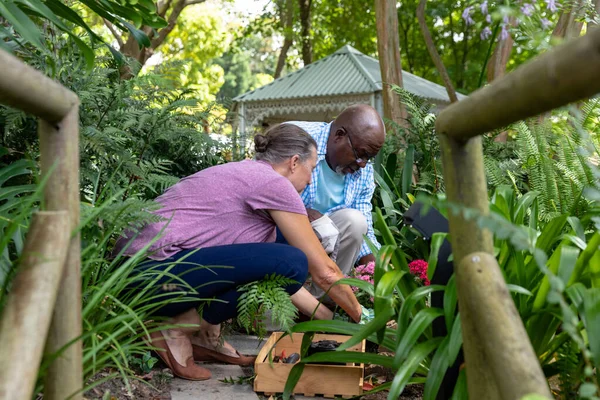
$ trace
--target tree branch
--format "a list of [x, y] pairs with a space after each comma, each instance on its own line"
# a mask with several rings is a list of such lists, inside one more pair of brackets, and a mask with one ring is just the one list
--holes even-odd
[[157, 12], [159, 16], [164, 17], [170, 6], [171, 6], [172, 0], [163, 0], [157, 3]]
[[171, 33], [175, 26], [180, 15], [184, 8], [192, 4], [198, 4], [203, 2], [206, 0], [179, 0], [174, 6], [169, 16], [167, 21], [168, 25], [164, 28], [159, 31], [157, 37], [151, 41], [151, 48], [154, 49], [158, 48], [165, 40], [167, 36]]
[[124, 46], [124, 42], [121, 36], [115, 28], [113, 24], [104, 18], [103, 19], [104, 23], [110, 31], [117, 41], [120, 48], [122, 50]]
[[426, 46], [431, 57], [443, 80], [449, 97], [452, 103], [458, 101], [456, 92], [441, 58], [434, 43], [425, 19], [425, 9], [427, 0], [420, 0], [416, 13], [421, 30], [424, 37]]

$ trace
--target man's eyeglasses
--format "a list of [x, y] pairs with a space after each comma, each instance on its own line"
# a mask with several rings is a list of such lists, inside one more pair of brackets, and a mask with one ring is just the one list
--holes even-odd
[[370, 161], [373, 157], [368, 155], [364, 157], [359, 157], [357, 152], [353, 144], [350, 136], [350, 132], [346, 130], [346, 129], [342, 127], [343, 131], [345, 132], [354, 155], [356, 164], [364, 163], [366, 164], [370, 162]]

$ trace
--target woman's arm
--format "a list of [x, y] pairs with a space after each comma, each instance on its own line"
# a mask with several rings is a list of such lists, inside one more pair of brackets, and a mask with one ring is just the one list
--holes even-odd
[[314, 318], [318, 320], [331, 320], [333, 317], [333, 312], [326, 307], [322, 304], [307, 290], [303, 287], [297, 292], [290, 297], [293, 303], [299, 310], [303, 314], [308, 316], [312, 316], [314, 312]]
[[331, 289], [328, 294], [335, 303], [345, 310], [350, 317], [356, 321], [360, 321], [361, 313], [361, 307], [349, 285], [339, 285], [331, 286], [336, 282], [344, 277], [339, 268], [327, 255], [320, 242], [314, 233], [307, 217], [304, 215], [283, 211], [275, 210], [269, 210], [270, 214], [286, 239], [289, 244], [302, 250], [306, 255], [308, 259], [309, 271], [315, 284], [325, 291]]

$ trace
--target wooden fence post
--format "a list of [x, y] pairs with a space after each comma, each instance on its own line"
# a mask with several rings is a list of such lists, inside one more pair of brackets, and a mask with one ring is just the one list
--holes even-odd
[[64, 174], [55, 174], [45, 187], [44, 196], [47, 209], [68, 209], [71, 223], [70, 230], [71, 236], [63, 275], [54, 311], [46, 346], [47, 353], [61, 352], [47, 370], [44, 388], [44, 398], [48, 400], [81, 399], [83, 382], [82, 365], [82, 345], [80, 341], [68, 344], [81, 335], [82, 331], [81, 306], [81, 274], [79, 220], [79, 128], [78, 105], [77, 103], [57, 125], [40, 120], [39, 125], [42, 170], [48, 171], [56, 160], [61, 160], [64, 165]]
[[47, 211], [34, 214], [31, 222], [18, 272], [11, 284], [11, 291], [4, 308], [0, 325], [0, 370], [2, 374], [0, 381], [0, 399], [31, 400], [37, 377], [38, 369], [42, 358], [45, 341], [50, 325], [52, 312], [63, 272], [69, 238], [69, 217], [66, 211]]
[[[488, 202], [483, 162], [482, 142], [480, 137], [474, 138], [463, 144], [442, 135], [438, 135], [442, 152], [443, 170], [447, 198], [449, 202], [475, 209], [484, 214], [488, 213]], [[500, 400], [500, 394], [488, 360], [485, 355], [482, 341], [477, 337], [475, 321], [463, 295], [463, 289], [457, 278], [457, 289], [458, 303], [462, 327], [463, 345], [465, 358], [469, 396], [472, 399]], [[465, 220], [461, 215], [448, 213], [450, 240], [454, 259], [455, 275], [459, 276], [457, 261], [471, 253], [481, 251], [493, 254], [493, 245], [491, 233], [478, 227], [474, 221]]]

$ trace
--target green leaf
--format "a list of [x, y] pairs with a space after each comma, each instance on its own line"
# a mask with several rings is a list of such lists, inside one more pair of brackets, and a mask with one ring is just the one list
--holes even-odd
[[444, 301], [443, 299], [445, 322], [447, 331], [450, 331], [451, 328], [455, 319], [455, 314], [457, 302], [457, 295], [456, 290], [455, 275], [453, 274], [450, 278], [446, 286], [444, 293]]
[[447, 370], [454, 362], [462, 345], [462, 332], [460, 320], [457, 318], [450, 334], [446, 336], [436, 351], [432, 360], [427, 377], [424, 393], [423, 400], [435, 400], [440, 387]]
[[401, 193], [403, 199], [410, 191], [412, 183], [413, 168], [414, 160], [414, 154], [415, 150], [414, 145], [410, 144], [408, 147], [405, 154], [404, 166], [402, 174], [402, 178]]
[[594, 362], [597, 367], [600, 366], [600, 288], [593, 288], [587, 290], [584, 295], [583, 304], [584, 308], [584, 312], [583, 314], [589, 342], [590, 349]]
[[397, 339], [400, 340], [404, 336], [407, 329], [408, 329], [410, 316], [412, 315], [416, 304], [432, 292], [437, 291], [444, 290], [445, 287], [441, 285], [432, 285], [420, 287], [413, 291], [405, 300], [401, 307], [397, 322], [398, 326], [397, 333]]
[[41, 40], [42, 34], [36, 25], [15, 3], [2, 1], [0, 4], [0, 13], [14, 28], [24, 39], [41, 50], [45, 50]]
[[563, 230], [568, 218], [568, 214], [564, 214], [556, 217], [546, 224], [536, 242], [536, 247], [540, 249], [545, 252], [548, 252], [553, 244], [559, 239], [559, 236]]
[[348, 340], [338, 347], [337, 351], [342, 351], [362, 342], [362, 340], [366, 339], [373, 334], [386, 326], [387, 323], [393, 315], [395, 310], [391, 307], [382, 312], [381, 314], [376, 316], [373, 320], [366, 324], [361, 326], [363, 327]]
[[[88, 70], [91, 70], [94, 64], [95, 56], [93, 51], [86, 43], [73, 33], [71, 29], [64, 24], [51, 9], [44, 4], [36, 0], [16, 0], [25, 5], [42, 17], [50, 21], [63, 31], [70, 35], [80, 50], [85, 59]], [[88, 26], [81, 20], [81, 21], [86, 28]]]
[[393, 400], [398, 399], [412, 375], [417, 369], [419, 365], [441, 342], [444, 338], [438, 337], [419, 344], [414, 347], [396, 373], [388, 395], [388, 400]]
[[394, 364], [395, 368], [399, 368], [404, 361], [408, 353], [424, 334], [425, 330], [429, 327], [435, 318], [443, 315], [443, 311], [441, 309], [433, 308], [427, 308], [418, 312], [402, 337], [396, 349], [396, 355], [394, 359]]
[[143, 46], [146, 47], [151, 47], [151, 43], [149, 38], [148, 37], [145, 33], [126, 21], [122, 20], [121, 22], [129, 31], [134, 38], [138, 43], [140, 48]]
[[[365, 292], [371, 296], [374, 296], [374, 288], [373, 284], [357, 278], [342, 278], [334, 283], [332, 286], [344, 284], [357, 287]], [[331, 288], [327, 291], [331, 290]]]
[[[360, 332], [364, 325], [360, 325], [344, 321], [322, 320], [313, 320], [299, 323], [293, 326], [290, 331], [298, 333], [313, 332], [322, 332], [335, 333], [349, 335], [354, 335]], [[387, 348], [395, 348], [395, 341], [387, 336], [382, 342], [379, 342], [376, 337], [373, 335], [366, 338], [373, 343], [378, 343]]]
[[533, 295], [530, 291], [526, 289], [521, 286], [512, 284], [507, 284], [507, 287], [510, 292], [521, 294], [528, 296], [533, 296]]
[[391, 356], [387, 356], [371, 353], [367, 353], [352, 351], [329, 351], [331, 352], [316, 353], [300, 361], [303, 363], [309, 363], [316, 364], [324, 362], [356, 363], [373, 364], [380, 365], [387, 368], [392, 368], [393, 364], [393, 359]]
[[305, 365], [306, 364], [302, 362], [298, 362], [291, 370], [285, 385], [283, 395], [283, 400], [289, 400], [291, 396], [296, 385], [300, 379], [302, 375]]
[[592, 383], [587, 382], [582, 384], [579, 390], [579, 395], [583, 398], [588, 398], [596, 395], [597, 391], [597, 386]]
[[514, 223], [520, 225], [524, 224], [524, 219], [527, 214], [527, 211], [539, 195], [539, 192], [531, 191], [521, 196], [517, 204], [516, 211], [514, 215]]
[[452, 395], [451, 400], [463, 400], [468, 399], [468, 393], [466, 379], [466, 369], [461, 369]]
[[379, 298], [386, 300], [386, 306], [393, 307], [393, 294], [397, 284], [399, 281], [406, 273], [405, 271], [397, 270], [393, 270], [385, 273], [379, 281], [375, 288], [375, 299]]
[[436, 269], [438, 260], [439, 251], [443, 243], [447, 236], [447, 233], [442, 233], [438, 232], [433, 234], [431, 240], [430, 254], [428, 259], [428, 263], [427, 276], [430, 280], [432, 279]]

